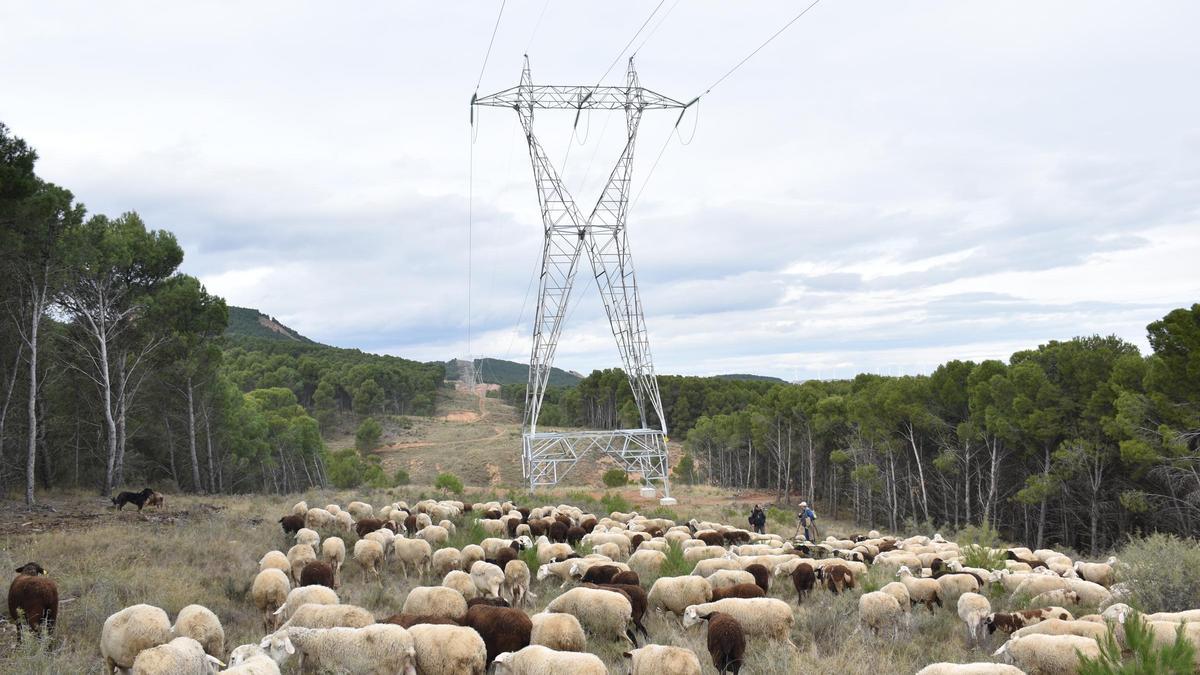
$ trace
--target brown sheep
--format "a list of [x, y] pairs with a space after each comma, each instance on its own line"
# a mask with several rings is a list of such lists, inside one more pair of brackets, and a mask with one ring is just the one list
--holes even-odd
[[709, 546], [722, 546], [725, 540], [721, 533], [713, 531], [708, 532], [700, 532], [695, 535], [695, 538], [702, 541]]
[[743, 530], [729, 530], [723, 533], [723, 538], [728, 545], [735, 545], [748, 544], [751, 539], [750, 533]]
[[568, 529], [566, 535], [567, 542], [573, 546], [577, 546], [586, 532], [582, 527], [577, 526], [573, 526]]
[[599, 584], [609, 583], [615, 575], [621, 571], [619, 567], [612, 565], [593, 565], [585, 571], [581, 580], [582, 583]]
[[994, 613], [988, 616], [984, 622], [989, 634], [993, 633], [998, 629], [1009, 634], [1023, 627], [1036, 624], [1046, 619], [1055, 618], [1062, 620], [1073, 620], [1072, 615], [1064, 609], [1056, 607], [1045, 607], [1009, 613]]
[[547, 527], [544, 521], [535, 519], [528, 522], [531, 537], [536, 538], [547, 534]]
[[532, 620], [522, 611], [517, 609], [478, 604], [469, 608], [462, 625], [473, 628], [483, 638], [487, 651], [487, 663], [490, 665], [498, 654], [506, 652], [515, 652], [529, 645], [532, 629]]
[[287, 515], [280, 518], [278, 522], [286, 535], [294, 535], [301, 529], [305, 527], [305, 517], [302, 515]]
[[383, 521], [373, 518], [365, 518], [356, 522], [355, 529], [357, 535], [361, 538], [367, 534], [382, 528], [383, 526]]
[[529, 508], [525, 507], [520, 507], [516, 509], [518, 513], [520, 513], [522, 518], [522, 522], [528, 522], [529, 518], [531, 512]]
[[333, 567], [329, 563], [322, 561], [309, 561], [302, 567], [299, 586], [319, 585], [327, 587], [331, 589], [335, 589], [334, 580], [335, 575]]
[[419, 624], [432, 624], [461, 625], [456, 621], [450, 617], [428, 615], [406, 614], [401, 613], [399, 614], [394, 614], [378, 622], [379, 623], [387, 623], [397, 625], [406, 628]]
[[765, 596], [769, 591], [770, 571], [763, 565], [758, 563], [754, 563], [747, 566], [744, 571], [748, 572], [755, 578], [755, 582], [762, 590]]
[[591, 533], [598, 523], [597, 519], [591, 516], [587, 516], [582, 519], [579, 525], [584, 531], [586, 533]]
[[504, 520], [508, 538], [515, 538], [517, 535], [517, 528], [522, 522], [514, 518]]
[[493, 563], [502, 569], [504, 568], [507, 563], [518, 558], [518, 553], [516, 548], [513, 548], [518, 545], [515, 541], [508, 547], [501, 548], [497, 553]]
[[707, 642], [707, 647], [715, 667], [720, 674], [730, 672], [737, 675], [743, 662], [746, 645], [746, 638], [741, 625], [735, 618], [727, 614], [718, 611], [699, 617], [708, 621]]
[[628, 570], [626, 571], [620, 571], [610, 579], [608, 583], [612, 584], [640, 586], [640, 578], [636, 571]]
[[8, 593], [8, 604], [11, 621], [17, 626], [18, 640], [21, 640], [21, 616], [23, 615], [26, 623], [36, 633], [44, 622], [48, 634], [52, 632], [56, 623], [58, 608], [58, 591], [55, 582], [46, 576], [47, 572], [38, 563], [30, 562], [16, 569], [17, 575], [11, 583]]
[[510, 603], [502, 598], [498, 597], [477, 597], [467, 600], [467, 605], [468, 609], [477, 605], [485, 605], [497, 607], [511, 607]]
[[849, 589], [855, 588], [855, 583], [853, 572], [845, 566], [840, 564], [831, 564], [818, 569], [816, 573], [817, 577], [825, 582], [826, 587], [830, 592], [839, 593]]
[[404, 525], [407, 533], [416, 533], [417, 528], [416, 516], [410, 514], [405, 517], [404, 521]]
[[798, 604], [811, 592], [815, 585], [816, 579], [816, 575], [812, 565], [808, 563], [799, 563], [792, 573], [792, 580], [798, 596]]
[[712, 594], [712, 602], [727, 598], [753, 598], [764, 597], [765, 594], [762, 588], [756, 584], [734, 584], [736, 585], [713, 589]]
[[630, 538], [630, 552], [636, 551], [641, 544], [649, 539], [644, 533], [635, 533]]
[[550, 540], [556, 543], [565, 543], [567, 540], [567, 532], [569, 529], [569, 525], [559, 520], [556, 520], [548, 526], [548, 536]]

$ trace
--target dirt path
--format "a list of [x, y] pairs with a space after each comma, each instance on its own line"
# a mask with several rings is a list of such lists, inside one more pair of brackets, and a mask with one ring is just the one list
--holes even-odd
[[431, 441], [417, 441], [391, 444], [380, 448], [375, 452], [382, 453], [399, 450], [418, 448], [443, 447], [449, 447], [475, 443], [480, 443], [497, 440], [503, 437], [508, 432], [503, 426], [494, 426], [492, 435], [484, 437], [462, 439], [458, 440], [437, 442]]

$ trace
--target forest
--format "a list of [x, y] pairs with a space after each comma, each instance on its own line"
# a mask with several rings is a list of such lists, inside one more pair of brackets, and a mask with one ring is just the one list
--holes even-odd
[[[1013, 354], [1008, 361], [946, 362], [928, 376], [888, 377], [864, 374], [850, 380], [777, 384], [692, 377], [659, 377], [671, 437], [684, 440], [685, 454], [675, 468], [676, 480], [774, 491], [781, 502], [795, 496], [817, 502], [828, 512], [847, 510], [858, 522], [895, 529], [905, 522], [956, 528], [985, 525], [1040, 547], [1053, 542], [1092, 552], [1108, 549], [1128, 533], [1154, 530], [1194, 535], [1200, 522], [1200, 304], [1174, 310], [1148, 327], [1151, 355], [1118, 338], [1093, 336], [1053, 342]], [[545, 426], [636, 427], [638, 419], [628, 384], [621, 370], [595, 371], [574, 388], [548, 390], [541, 420]], [[524, 385], [504, 387], [503, 398], [523, 406]]]
[[37, 151], [0, 124], [0, 356], [0, 489], [24, 489], [26, 503], [35, 504], [37, 490], [53, 487], [93, 488], [106, 496], [123, 487], [172, 482], [178, 489], [205, 492], [289, 491], [326, 483], [329, 456], [320, 433], [344, 417], [378, 414], [432, 414], [445, 367], [303, 341], [280, 341], [226, 333], [230, 309], [195, 278], [179, 272], [184, 252], [171, 231], [153, 228], [133, 211], [115, 217], [88, 213], [69, 190], [41, 179], [36, 172]]

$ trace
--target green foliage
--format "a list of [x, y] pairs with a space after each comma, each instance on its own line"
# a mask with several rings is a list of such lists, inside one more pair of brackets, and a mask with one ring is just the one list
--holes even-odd
[[690, 574], [694, 566], [685, 559], [683, 554], [683, 550], [677, 543], [671, 542], [666, 555], [666, 560], [661, 567], [659, 577], [669, 577], [682, 576]]
[[612, 492], [606, 492], [599, 501], [606, 514], [616, 511], [629, 513], [632, 509], [632, 504], [618, 493]]
[[1126, 600], [1127, 604], [1139, 610], [1147, 612], [1176, 611], [1200, 607], [1200, 540], [1165, 534], [1154, 534], [1141, 538], [1132, 538], [1117, 554], [1119, 562], [1116, 571], [1117, 580], [1125, 584], [1130, 594]]
[[453, 473], [446, 472], [438, 475], [434, 480], [433, 487], [440, 490], [458, 495], [463, 493], [464, 487], [462, 481]]
[[484, 539], [487, 535], [480, 524], [478, 514], [471, 512], [466, 514], [462, 522], [457, 524], [455, 532], [448, 540], [447, 545], [461, 550], [465, 546], [471, 544], [477, 544]]
[[382, 435], [382, 427], [378, 421], [371, 417], [367, 417], [358, 427], [355, 434], [356, 448], [361, 452], [367, 452], [377, 447]]
[[988, 547], [999, 547], [1001, 543], [1000, 534], [986, 522], [982, 525], [968, 525], [960, 529], [951, 536], [951, 540], [957, 542], [960, 546], [973, 545]]
[[674, 480], [686, 485], [690, 485], [696, 483], [695, 462], [691, 454], [685, 453], [675, 467], [672, 472]]
[[642, 514], [649, 518], [661, 518], [671, 520], [677, 523], [680, 523], [680, 515], [674, 510], [668, 507], [662, 506], [658, 506]]
[[405, 469], [401, 468], [397, 469], [393, 477], [393, 483], [396, 487], [410, 484], [410, 473]]
[[1143, 617], [1136, 612], [1127, 618], [1123, 626], [1128, 654], [1124, 654], [1116, 638], [1114, 628], [1111, 624], [1104, 640], [1100, 643], [1101, 653], [1097, 659], [1081, 657], [1079, 675], [1183, 675], [1195, 672], [1194, 660], [1195, 648], [1186, 637], [1183, 624], [1178, 628], [1175, 641], [1168, 645], [1157, 645], [1154, 636]]
[[540, 564], [537, 554], [536, 547], [520, 551], [517, 557], [525, 562], [529, 569], [532, 579], [537, 579], [536, 575]]
[[629, 481], [628, 475], [624, 469], [618, 468], [608, 469], [601, 478], [604, 485], [610, 488], [615, 488], [627, 485]]
[[329, 482], [335, 487], [341, 489], [348, 489], [357, 487], [363, 483], [366, 465], [356, 449], [350, 448], [331, 452], [326, 463], [326, 469]]
[[1006, 557], [1004, 551], [977, 544], [969, 544], [961, 547], [963, 565], [969, 567], [975, 567], [992, 570], [1004, 569]]
[[769, 521], [778, 525], [785, 526], [791, 526], [795, 521], [795, 513], [789, 510], [779, 508], [772, 506], [767, 508], [767, 516]]

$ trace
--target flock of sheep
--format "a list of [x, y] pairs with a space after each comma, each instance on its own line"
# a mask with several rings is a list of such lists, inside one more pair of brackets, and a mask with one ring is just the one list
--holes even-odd
[[[1077, 562], [1052, 550], [1006, 549], [1004, 570], [964, 567], [959, 546], [938, 536], [900, 539], [875, 533], [817, 543], [786, 540], [712, 522], [682, 522], [618, 512], [598, 517], [568, 505], [520, 508], [510, 503], [423, 500], [412, 505], [400, 501], [377, 509], [361, 501], [310, 509], [303, 501], [278, 521], [293, 546], [263, 554], [250, 593], [262, 619], [263, 639], [226, 651], [221, 620], [207, 608], [193, 604], [180, 611], [173, 624], [164, 610], [143, 603], [120, 610], [105, 620], [99, 646], [108, 672], [185, 675], [221, 672], [248, 675], [279, 674], [279, 667], [295, 658], [306, 672], [442, 674], [497, 672], [532, 675], [609, 672], [601, 658], [584, 650], [596, 640], [624, 645], [630, 673], [701, 673], [701, 661], [691, 649], [650, 643], [643, 621], [648, 611], [675, 618], [684, 628], [705, 625], [709, 656], [716, 671], [739, 673], [750, 641], [764, 641], [795, 649], [791, 636], [796, 620], [791, 603], [766, 595], [772, 578], [790, 578], [798, 604], [815, 592], [838, 594], [857, 589], [873, 567], [896, 579], [858, 598], [859, 629], [881, 639], [895, 638], [916, 611], [957, 611], [972, 645], [996, 630], [1012, 635], [993, 655], [1006, 663], [932, 664], [919, 673], [1072, 673], [1081, 655], [1096, 656], [1110, 625], [1121, 642], [1129, 607], [1119, 602], [1123, 591], [1114, 581], [1115, 558], [1102, 563]], [[339, 602], [338, 588], [359, 581], [342, 576], [347, 556], [354, 558], [365, 583], [375, 580], [388, 563], [406, 576], [440, 579], [439, 585], [417, 586], [408, 592], [400, 612], [378, 621], [367, 609]], [[9, 593], [10, 613], [52, 628], [58, 600], [53, 582], [34, 562], [22, 568]], [[1187, 638], [1200, 648], [1200, 609], [1188, 612], [1144, 616], [1157, 641], [1172, 642], [1181, 621]], [[470, 511], [487, 537], [458, 549], [446, 545]], [[1013, 613], [993, 612], [987, 594], [1002, 590], [1030, 607]], [[659, 576], [674, 546], [692, 568], [691, 575]], [[539, 592], [557, 585], [560, 592], [539, 613], [528, 614]], [[1075, 617], [1069, 606], [1100, 607], [1101, 613]], [[359, 536], [349, 552], [342, 536], [351, 531]], [[534, 577], [524, 558], [533, 554], [538, 564]]]

